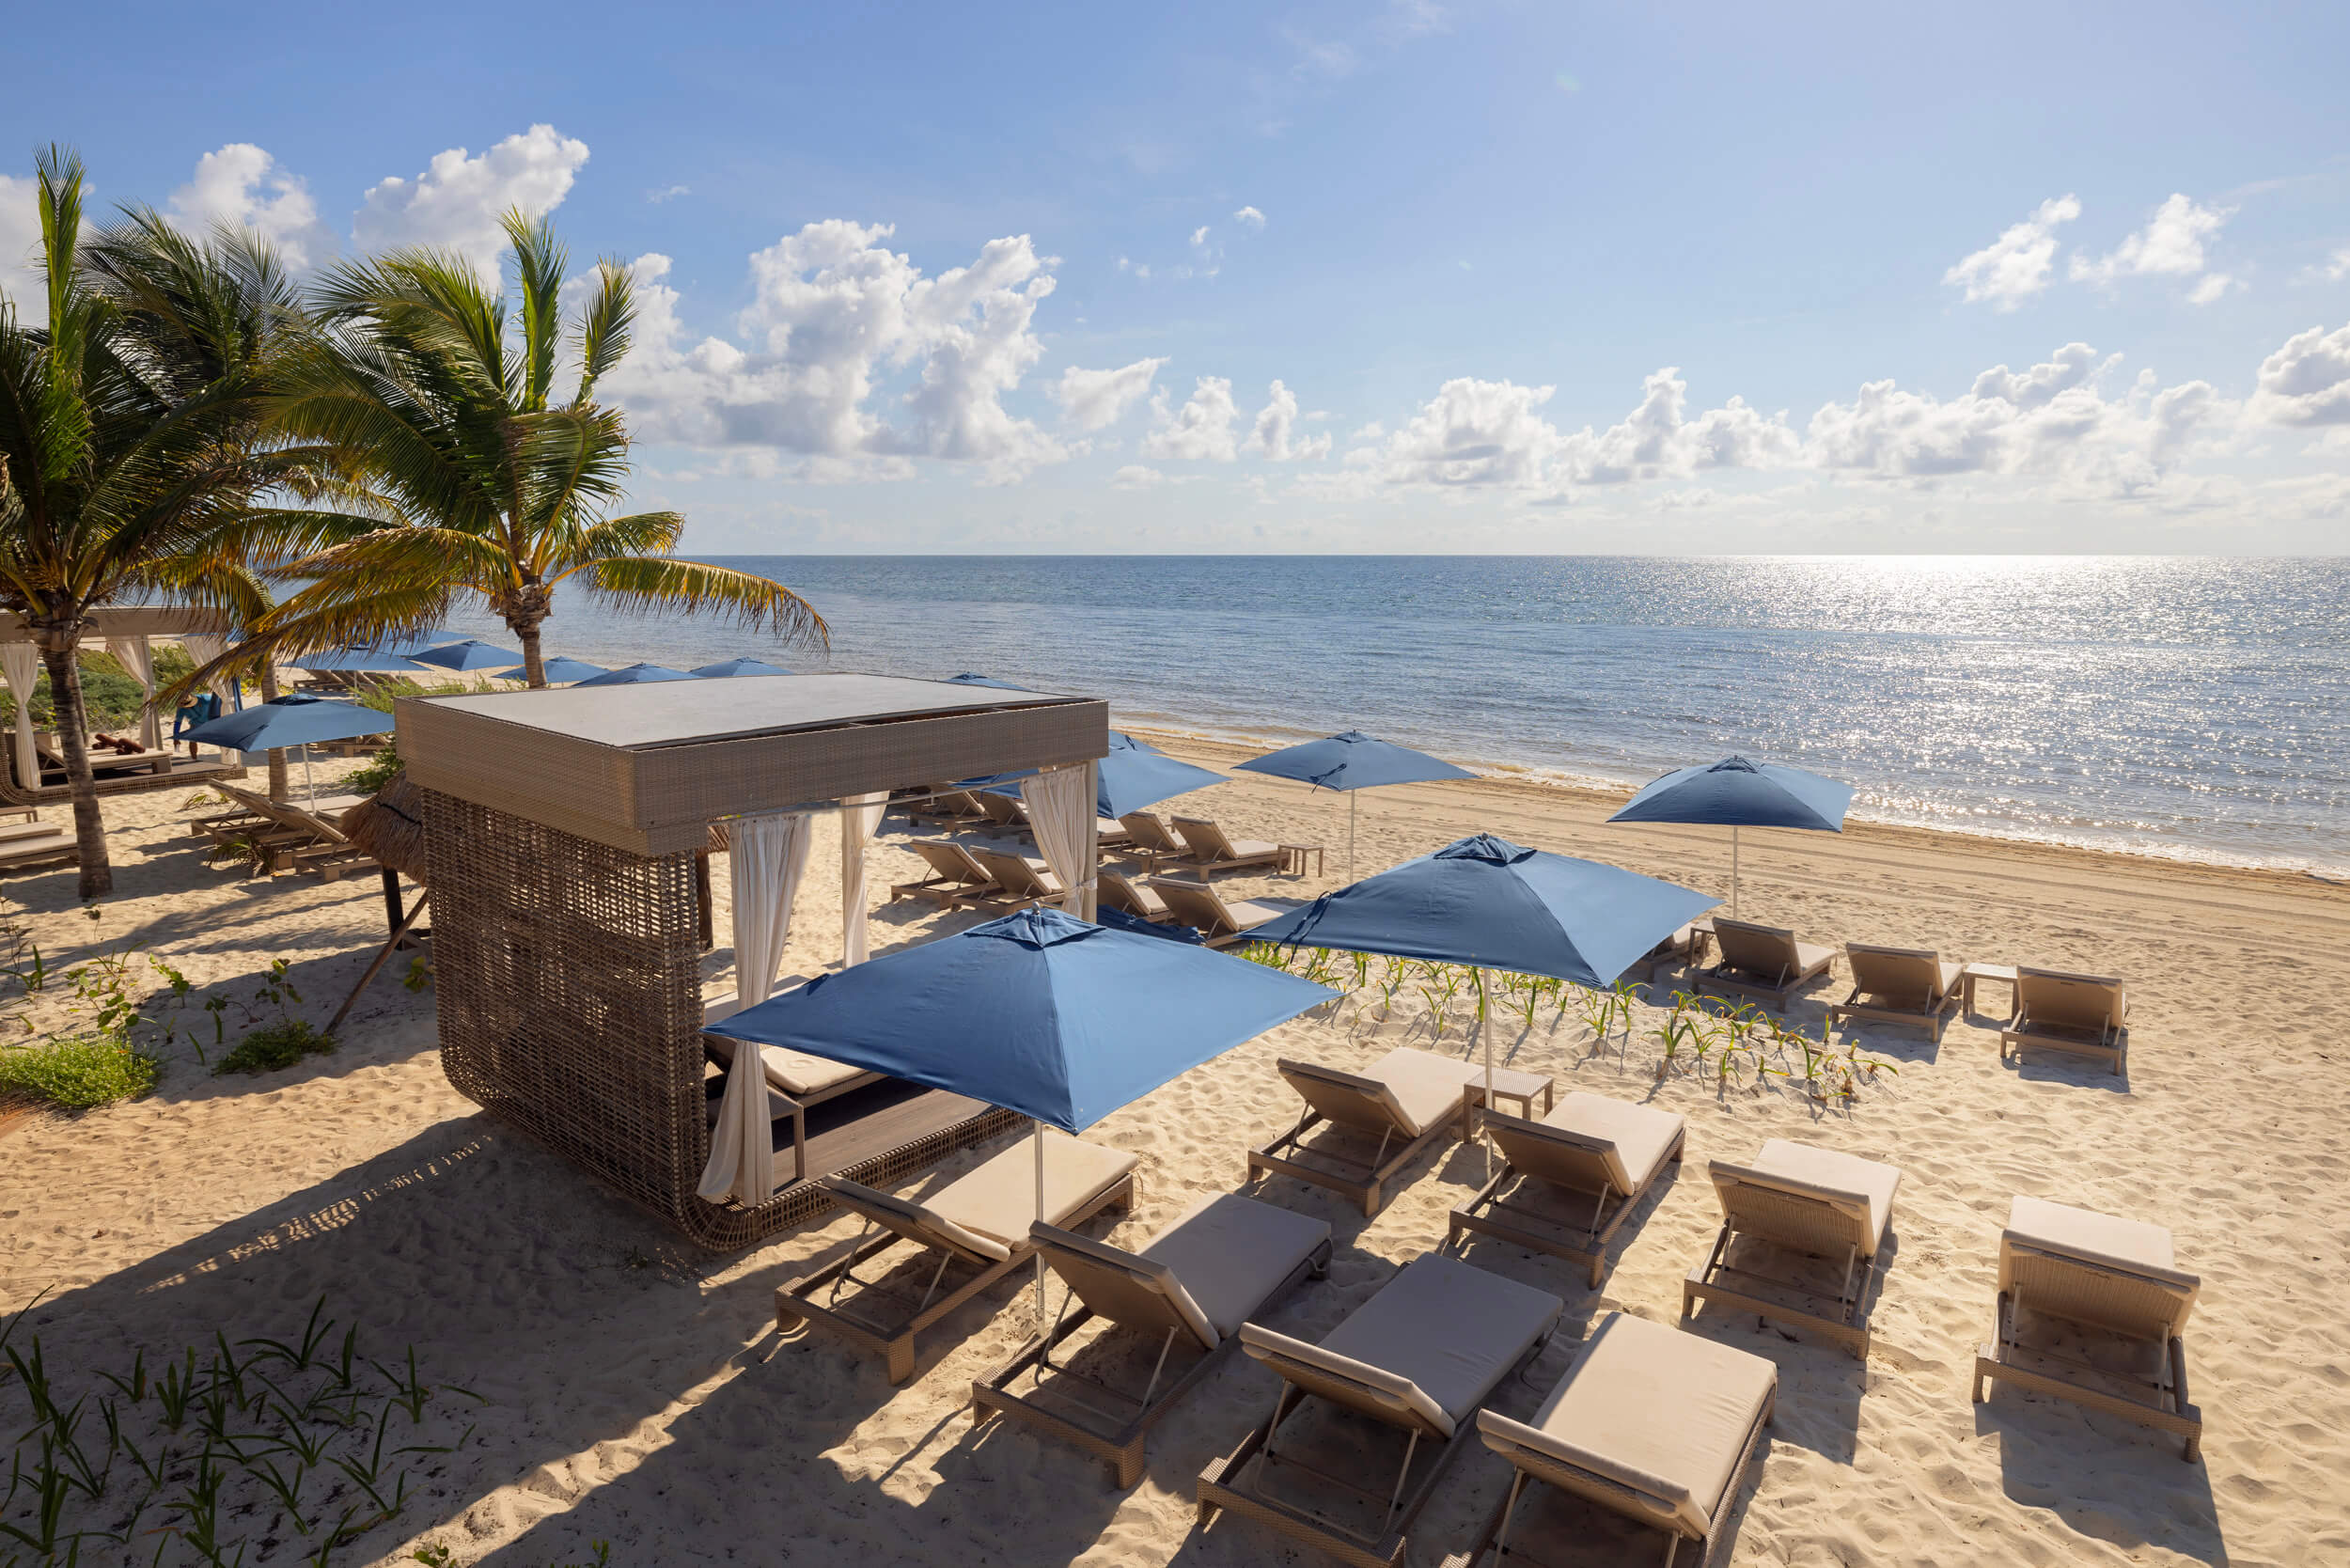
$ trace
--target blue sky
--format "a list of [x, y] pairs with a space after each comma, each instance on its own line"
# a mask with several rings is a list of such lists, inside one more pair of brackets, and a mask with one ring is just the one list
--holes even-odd
[[24, 243], [30, 148], [58, 138], [86, 154], [101, 198], [255, 223], [307, 266], [362, 246], [429, 241], [492, 256], [498, 208], [550, 205], [575, 251], [635, 263], [647, 306], [633, 363], [610, 385], [640, 434], [641, 502], [684, 510], [700, 550], [2339, 551], [2350, 501], [2350, 9], [2329, 7], [1625, 8], [1434, 3], [1379, 6], [674, 8], [666, 11], [404, 7], [399, 14], [251, 6], [197, 29], [180, 8], [92, 21], [54, 8], [9, 24], [20, 70], [1, 111], [0, 246]]

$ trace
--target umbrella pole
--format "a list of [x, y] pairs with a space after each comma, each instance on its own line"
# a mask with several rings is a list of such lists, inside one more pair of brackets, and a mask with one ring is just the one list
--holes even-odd
[[314, 777], [306, 742], [301, 747], [302, 758], [309, 804], [314, 809], [317, 803]]
[[1348, 880], [1350, 884], [1355, 880], [1355, 844], [1357, 809], [1355, 792], [1349, 791], [1348, 795], [1350, 809], [1348, 845]]
[[[1484, 1071], [1484, 1106], [1489, 1111], [1495, 1108], [1493, 1055], [1489, 1028], [1485, 971], [1480, 967], [1475, 970], [1479, 996], [1479, 1032], [1483, 1050]], [[1492, 1173], [1492, 1144], [1484, 1136], [1480, 1122], [1478, 1139], [1484, 1148], [1486, 1178], [1490, 1180]]]
[[[1041, 1222], [1044, 1214], [1045, 1168], [1044, 1145], [1044, 1123], [1040, 1120], [1034, 1120], [1034, 1171], [1035, 1218]], [[1050, 1331], [1045, 1317], [1045, 1261], [1042, 1247], [1036, 1251], [1035, 1265], [1036, 1308], [1040, 1336]]]
[[1732, 892], [1731, 902], [1731, 918], [1737, 918], [1739, 915], [1739, 829], [1733, 824], [1731, 837], [1732, 857]]

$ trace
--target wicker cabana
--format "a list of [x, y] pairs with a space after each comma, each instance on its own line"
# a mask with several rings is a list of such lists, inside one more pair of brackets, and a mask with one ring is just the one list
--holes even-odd
[[[243, 759], [225, 752], [218, 759], [173, 758], [163, 735], [162, 715], [154, 709], [151, 645], [154, 640], [180, 641], [201, 665], [227, 646], [228, 618], [222, 611], [179, 606], [129, 606], [94, 610], [81, 641], [104, 647], [140, 684], [148, 699], [140, 715], [140, 739], [146, 750], [136, 759], [93, 757], [98, 792], [116, 793], [189, 786], [220, 776], [243, 776]], [[0, 611], [0, 676], [14, 698], [16, 716], [5, 760], [0, 762], [0, 799], [24, 807], [69, 799], [70, 791], [62, 764], [45, 765], [39, 757], [29, 714], [34, 689], [42, 672], [33, 633], [20, 615]]]
[[[444, 1070], [456, 1089], [709, 1247], [736, 1248], [799, 1223], [829, 1206], [811, 1180], [791, 1184], [760, 1204], [710, 1203], [696, 1192], [711, 1146], [706, 1109], [696, 857], [728, 818], [829, 808], [846, 797], [971, 776], [1088, 762], [1107, 752], [1108, 711], [1101, 700], [863, 675], [826, 674], [410, 698], [397, 704], [399, 745], [424, 826]], [[891, 1086], [870, 1109], [809, 1140], [810, 1175], [836, 1172], [886, 1185], [959, 1149], [1021, 1124], [1015, 1116], [945, 1092]]]

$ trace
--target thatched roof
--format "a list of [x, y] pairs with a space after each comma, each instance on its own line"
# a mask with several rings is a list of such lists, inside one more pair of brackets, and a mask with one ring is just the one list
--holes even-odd
[[354, 843], [383, 865], [421, 883], [427, 878], [427, 858], [424, 828], [417, 797], [421, 792], [403, 773], [395, 776], [375, 795], [345, 811], [341, 829]]

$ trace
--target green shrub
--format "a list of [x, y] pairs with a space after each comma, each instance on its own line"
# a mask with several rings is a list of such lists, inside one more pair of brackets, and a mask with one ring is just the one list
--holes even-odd
[[216, 1075], [232, 1072], [257, 1074], [282, 1070], [295, 1065], [306, 1056], [332, 1052], [336, 1042], [306, 1019], [290, 1016], [250, 1031], [214, 1068]]
[[344, 776], [340, 783], [344, 792], [361, 794], [371, 794], [380, 790], [401, 771], [402, 765], [395, 745], [386, 744], [369, 760]]
[[65, 1110], [80, 1110], [143, 1096], [152, 1090], [162, 1068], [159, 1059], [137, 1049], [122, 1035], [101, 1033], [49, 1041], [36, 1044], [0, 1048], [0, 1098], [32, 1099]]

